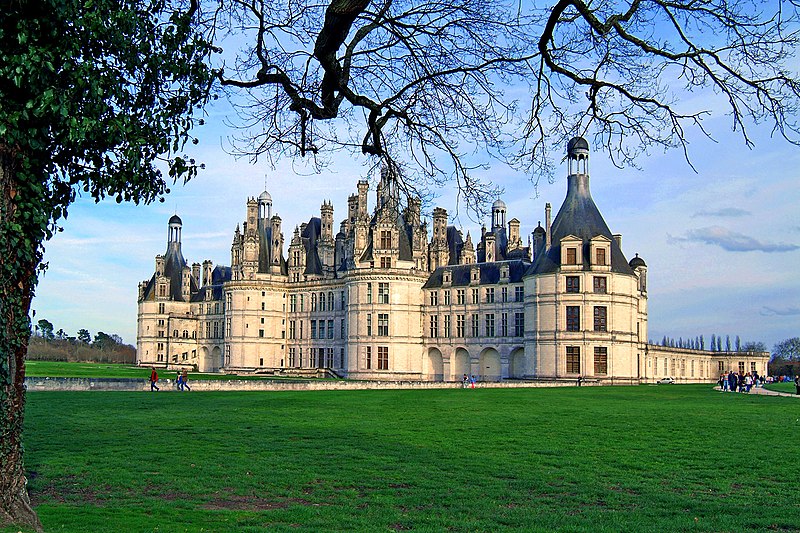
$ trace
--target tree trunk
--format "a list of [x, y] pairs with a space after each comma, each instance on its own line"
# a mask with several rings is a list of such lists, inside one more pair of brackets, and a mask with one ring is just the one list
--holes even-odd
[[25, 374], [24, 365], [30, 331], [29, 311], [36, 279], [36, 270], [41, 258], [40, 245], [44, 231], [41, 222], [41, 201], [38, 207], [33, 197], [36, 186], [32, 184], [23, 184], [24, 193], [20, 193], [16, 178], [17, 161], [10, 149], [0, 143], [0, 526], [13, 524], [42, 530], [41, 523], [31, 506], [27, 491], [23, 460], [22, 433], [25, 398], [24, 378]]

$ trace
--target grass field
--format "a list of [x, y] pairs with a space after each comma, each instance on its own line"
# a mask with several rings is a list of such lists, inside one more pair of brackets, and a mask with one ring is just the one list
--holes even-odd
[[800, 490], [796, 468], [780, 468], [796, 463], [800, 428], [800, 404], [793, 398], [721, 394], [704, 385], [510, 389], [172, 394], [77, 392], [36, 392], [28, 395], [25, 441], [32, 499], [47, 531], [384, 531], [493, 531], [505, 529], [587, 531], [683, 531], [796, 530], [800, 521]]
[[785, 392], [794, 394], [796, 392], [796, 388], [794, 382], [787, 382], [789, 383], [783, 382], [785, 383], [775, 383], [769, 384], [765, 386], [768, 390], [772, 390], [781, 392]]
[[[26, 361], [26, 375], [32, 377], [59, 377], [80, 378], [84, 377], [101, 378], [134, 378], [149, 379], [151, 368], [119, 364], [95, 363], [58, 362], [46, 361]], [[242, 376], [227, 374], [207, 374], [192, 372], [189, 375], [191, 380], [199, 379], [204, 380], [257, 379], [293, 379], [293, 378], [270, 376], [256, 376], [250, 375]], [[165, 371], [161, 369], [157, 369], [160, 379], [174, 379], [177, 371]]]

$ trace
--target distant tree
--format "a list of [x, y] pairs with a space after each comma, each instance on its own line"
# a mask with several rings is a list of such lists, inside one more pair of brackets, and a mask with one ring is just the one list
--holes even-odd
[[772, 352], [773, 359], [781, 359], [787, 361], [800, 361], [800, 337], [793, 337], [795, 338], [790, 338], [774, 345]]
[[77, 333], [77, 340], [86, 344], [90, 344], [92, 339], [89, 331], [85, 329], [79, 329]]
[[711, 335], [710, 346], [710, 351], [715, 351], [716, 349], [716, 335], [714, 334]]
[[699, 344], [700, 350], [704, 350], [705, 348], [704, 338], [703, 335], [700, 335], [699, 338]]
[[735, 348], [736, 352], [740, 352], [741, 350], [741, 340], [739, 336], [740, 335], [737, 335], [735, 341]]
[[122, 339], [117, 335], [110, 335], [103, 332], [99, 332], [95, 335], [94, 342], [91, 344], [95, 347], [99, 349], [105, 349], [113, 347], [121, 343], [117, 341]]
[[732, 349], [730, 335], [726, 335], [726, 351], [728, 352], [732, 352], [731, 347]]
[[63, 329], [59, 329], [55, 334], [57, 338], [63, 340], [67, 338], [67, 334], [66, 333]]
[[25, 400], [24, 365], [30, 333], [30, 307], [42, 262], [44, 242], [58, 231], [58, 225], [79, 191], [86, 197], [99, 201], [105, 198], [148, 203], [163, 197], [170, 183], [194, 177], [198, 166], [184, 153], [198, 108], [207, 100], [212, 76], [207, 62], [210, 46], [196, 28], [199, 6], [195, 0], [0, 0], [0, 259], [0, 443], [0, 528], [11, 523], [42, 529], [29, 503], [24, 474], [22, 439]]
[[721, 352], [722, 351], [721, 336], [717, 336], [716, 341], [716, 350], [717, 352]]
[[663, 337], [661, 343], [662, 346], [668, 346], [668, 343], [666, 335], [664, 336]]
[[41, 336], [46, 339], [53, 339], [54, 337], [53, 331], [54, 325], [49, 321], [45, 319], [40, 319], [38, 322], [38, 330]]
[[742, 351], [747, 352], [764, 352], [768, 351], [766, 345], [762, 342], [745, 342], [742, 347]]

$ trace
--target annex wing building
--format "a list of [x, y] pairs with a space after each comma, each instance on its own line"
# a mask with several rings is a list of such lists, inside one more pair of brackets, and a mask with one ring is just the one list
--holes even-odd
[[431, 232], [415, 199], [402, 206], [395, 176], [383, 170], [370, 209], [368, 181], [358, 181], [356, 193], [349, 197], [346, 216], [335, 229], [333, 205], [323, 201], [319, 214], [295, 229], [287, 245], [269, 192], [247, 200], [245, 221], [234, 230], [230, 267], [209, 262], [188, 264], [181, 250], [182, 220], [176, 215], [169, 219], [166, 254], [155, 257], [155, 273], [139, 285], [137, 364], [166, 368], [193, 367], [200, 371], [259, 372], [292, 375], [334, 375], [353, 379], [459, 381], [466, 374], [488, 382], [509, 379], [588, 379], [618, 383], [640, 383], [668, 377], [689, 381], [714, 381], [725, 370], [766, 374], [766, 353], [723, 353], [648, 345], [647, 266], [639, 255], [627, 260], [621, 245], [621, 236], [611, 232], [590, 195], [589, 146], [583, 138], [574, 138], [567, 146], [567, 195], [554, 219], [547, 203], [544, 228], [540, 225], [523, 242], [519, 220], [508, 217], [505, 203], [499, 200], [492, 205], [491, 222], [475, 239], [449, 224], [446, 210], [434, 208]]

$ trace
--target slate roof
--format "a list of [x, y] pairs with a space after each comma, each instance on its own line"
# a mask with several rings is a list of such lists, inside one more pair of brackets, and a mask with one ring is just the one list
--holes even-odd
[[634, 274], [590, 194], [589, 185], [589, 176], [585, 174], [575, 174], [568, 177], [568, 186], [567, 195], [552, 225], [551, 234], [551, 245], [549, 249], [539, 254], [525, 275], [551, 273], [556, 272], [560, 269], [561, 255], [560, 239], [570, 235], [574, 235], [583, 241], [583, 267], [588, 269], [590, 260], [589, 247], [589, 240], [599, 235], [603, 235], [611, 241], [611, 271], [617, 273]]
[[477, 263], [471, 264], [446, 266], [437, 268], [429, 277], [423, 288], [427, 289], [434, 288], [439, 288], [443, 286], [443, 275], [445, 271], [451, 272], [451, 286], [456, 287], [462, 287], [471, 285], [471, 273], [473, 268], [479, 268], [480, 272], [479, 280], [481, 285], [492, 284], [498, 283], [500, 279], [500, 271], [501, 265], [506, 264], [509, 266], [509, 283], [516, 283], [521, 282], [524, 275], [530, 264], [529, 262], [520, 260], [513, 260], [509, 261], [504, 261], [488, 263]]
[[321, 261], [318, 254], [317, 247], [317, 241], [321, 233], [321, 219], [318, 217], [312, 217], [301, 233], [301, 238], [305, 248], [306, 256], [306, 266], [304, 274], [308, 275], [311, 274], [322, 275], [323, 271]]

